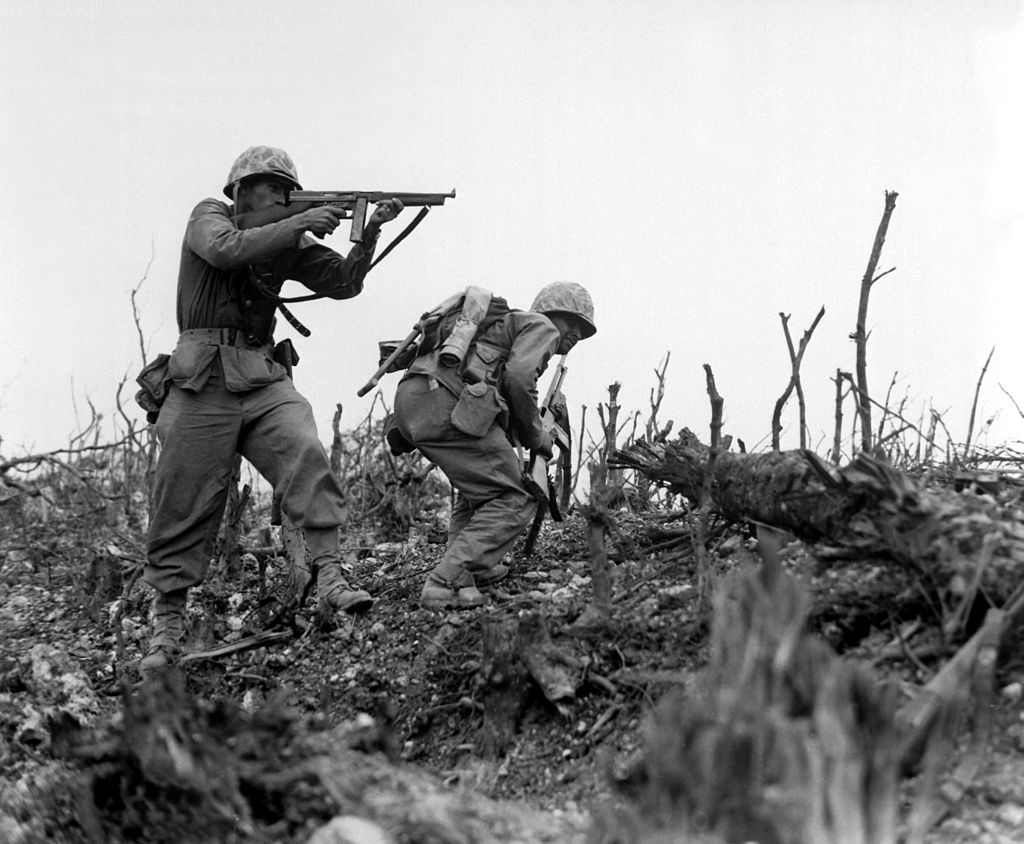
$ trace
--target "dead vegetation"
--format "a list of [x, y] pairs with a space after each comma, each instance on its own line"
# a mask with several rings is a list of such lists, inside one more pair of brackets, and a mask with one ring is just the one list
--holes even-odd
[[[147, 636], [146, 591], [139, 585], [154, 437], [118, 404], [120, 428], [111, 442], [100, 442], [97, 412], [64, 450], [0, 459], [0, 766], [0, 839], [13, 842], [374, 842], [577, 842], [591, 844], [758, 841], [767, 844], [1006, 841], [1024, 821], [1024, 729], [1018, 716], [1024, 665], [1019, 653], [1024, 555], [1024, 455], [1013, 445], [980, 449], [973, 417], [961, 444], [933, 411], [925, 424], [868, 395], [861, 326], [895, 193], [890, 194], [861, 289], [856, 377], [837, 369], [835, 435], [828, 456], [808, 451], [800, 365], [823, 310], [796, 346], [780, 313], [792, 368], [770, 420], [773, 449], [751, 454], [722, 427], [724, 394], [708, 364], [709, 442], [660, 418], [670, 356], [657, 367], [648, 410], [624, 415], [613, 383], [590, 431], [584, 406], [575, 433], [574, 475], [559, 490], [569, 516], [515, 549], [511, 579], [479, 610], [440, 615], [419, 609], [414, 599], [445, 538], [450, 489], [419, 456], [392, 457], [382, 439], [383, 398], [347, 430], [339, 404], [329, 453], [349, 495], [348, 564], [379, 601], [371, 616], [338, 628], [316, 617], [306, 601], [303, 545], [243, 466], [224, 521], [214, 574], [191, 595], [186, 671], [160, 686], [139, 686], [134, 668]], [[780, 450], [783, 411], [796, 395], [801, 448]], [[854, 403], [853, 428], [844, 432], [844, 405]]]

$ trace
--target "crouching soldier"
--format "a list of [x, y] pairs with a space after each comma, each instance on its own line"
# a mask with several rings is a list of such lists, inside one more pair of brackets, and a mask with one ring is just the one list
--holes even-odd
[[450, 524], [448, 548], [421, 590], [421, 605], [434, 609], [475, 607], [487, 602], [479, 588], [496, 584], [508, 575], [508, 568], [500, 562], [532, 518], [536, 506], [522, 479], [523, 466], [515, 446], [522, 446], [551, 459], [553, 443], [543, 427], [538, 406], [537, 382], [553, 354], [566, 354], [579, 341], [596, 333], [592, 300], [586, 289], [576, 283], [556, 282], [541, 289], [529, 312], [510, 309], [500, 297], [480, 304], [476, 322], [464, 317], [450, 326], [452, 338], [468, 325], [471, 341], [463, 356], [446, 339], [443, 320], [435, 336], [425, 331], [418, 353], [397, 387], [393, 423], [399, 435], [445, 473], [457, 493]]
[[[360, 294], [382, 224], [394, 218], [403, 206], [395, 200], [380, 202], [365, 225], [363, 242], [354, 244], [345, 256], [309, 236], [332, 234], [343, 218], [340, 209], [317, 207], [273, 221], [276, 207], [283, 206], [287, 190], [301, 188], [292, 159], [281, 149], [259, 146], [247, 149], [232, 165], [224, 191], [232, 205], [209, 197], [192, 210], [182, 245], [177, 294], [178, 343], [161, 376], [166, 391], [155, 422], [160, 448], [155, 475], [144, 579], [154, 590], [152, 639], [139, 668], [144, 676], [173, 664], [180, 654], [188, 589], [204, 579], [227, 498], [234, 456], [239, 452], [269, 481], [289, 520], [303, 530], [322, 610], [363, 613], [373, 605], [370, 594], [349, 585], [342, 573], [339, 528], [345, 519], [344, 495], [319, 438], [309, 402], [296, 391], [286, 369], [294, 360], [279, 362], [273, 335], [279, 290], [287, 279], [297, 280], [315, 293], [339, 300]], [[270, 223], [242, 226], [240, 214], [272, 219]]]

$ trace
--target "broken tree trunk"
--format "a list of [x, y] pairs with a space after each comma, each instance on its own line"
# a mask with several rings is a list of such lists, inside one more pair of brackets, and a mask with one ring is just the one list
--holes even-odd
[[856, 403], [861, 423], [862, 448], [866, 451], [870, 451], [872, 431], [870, 395], [867, 382], [866, 348], [867, 336], [866, 326], [868, 302], [871, 287], [884, 275], [888, 274], [892, 269], [875, 277], [875, 272], [898, 195], [896, 191], [886, 191], [883, 215], [878, 228], [872, 250], [864, 276], [861, 283], [857, 320], [853, 337], [856, 349]]
[[495, 759], [503, 755], [514, 735], [517, 722], [525, 700], [525, 671], [517, 656], [517, 623], [515, 618], [508, 616], [497, 616], [484, 619], [482, 623], [482, 647], [483, 655], [481, 674], [484, 685], [484, 717], [480, 737], [480, 752], [486, 758]]
[[573, 631], [580, 634], [596, 632], [602, 630], [608, 625], [611, 612], [611, 570], [605, 541], [607, 532], [614, 526], [614, 520], [609, 509], [609, 503], [616, 491], [606, 483], [607, 467], [603, 461], [589, 465], [591, 479], [590, 490], [590, 502], [582, 508], [588, 523], [588, 543], [591, 555], [592, 601], [572, 625]]
[[737, 522], [754, 521], [790, 531], [799, 539], [829, 547], [848, 556], [887, 556], [933, 577], [939, 586], [957, 576], [974, 591], [983, 591], [992, 605], [1002, 604], [1024, 576], [1024, 517], [1018, 509], [985, 497], [926, 487], [882, 461], [863, 453], [839, 470], [807, 450], [747, 454], [719, 451], [711, 462], [709, 449], [686, 429], [671, 443], [637, 443], [613, 455], [616, 465], [633, 468], [697, 503], [707, 487], [713, 507], [726, 519]]
[[804, 629], [810, 597], [794, 578], [784, 573], [768, 582], [756, 571], [748, 570], [722, 580], [717, 588], [708, 666], [690, 687], [667, 694], [648, 718], [644, 731], [644, 754], [625, 781], [635, 792], [623, 790], [623, 801], [602, 810], [608, 827], [635, 831], [614, 840], [717, 840], [696, 835], [710, 832], [725, 841], [810, 842], [817, 844], [895, 844], [899, 799], [894, 695], [861, 669], [839, 658]]
[[565, 714], [564, 705], [573, 700], [583, 678], [583, 664], [572, 651], [556, 644], [551, 638], [546, 618], [541, 614], [528, 612], [516, 617], [502, 615], [485, 618], [482, 623], [482, 653], [481, 676], [484, 686], [484, 718], [480, 738], [480, 751], [487, 758], [497, 758], [504, 754], [514, 735], [531, 686], [527, 678], [532, 678], [548, 701]]
[[242, 571], [240, 538], [242, 521], [249, 499], [251, 488], [249, 483], [240, 488], [241, 464], [241, 456], [236, 454], [233, 461], [228, 498], [219, 541], [218, 568], [228, 582], [235, 582], [241, 577]]

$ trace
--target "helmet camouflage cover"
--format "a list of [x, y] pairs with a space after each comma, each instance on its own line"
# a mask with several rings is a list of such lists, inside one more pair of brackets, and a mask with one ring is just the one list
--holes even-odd
[[245, 179], [257, 176], [275, 176], [289, 183], [291, 189], [302, 190], [298, 181], [297, 170], [290, 156], [282, 149], [261, 145], [248, 148], [237, 158], [231, 168], [224, 190], [226, 196], [233, 199], [233, 190], [236, 184]]
[[535, 298], [530, 310], [541, 314], [560, 313], [569, 314], [578, 318], [583, 328], [583, 337], [587, 338], [596, 333], [596, 326], [594, 322], [594, 308], [592, 299], [588, 291], [582, 286], [573, 282], [554, 282], [542, 288]]

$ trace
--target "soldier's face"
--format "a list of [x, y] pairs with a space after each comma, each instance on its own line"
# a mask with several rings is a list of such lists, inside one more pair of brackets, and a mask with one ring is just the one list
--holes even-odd
[[558, 330], [560, 335], [560, 342], [556, 354], [567, 354], [583, 337], [582, 328], [578, 320], [568, 314], [549, 314], [549, 318]]
[[268, 178], [264, 179], [253, 179], [240, 186], [238, 203], [240, 210], [247, 211], [259, 210], [279, 204], [284, 204], [286, 200], [287, 188], [283, 183], [275, 179]]

